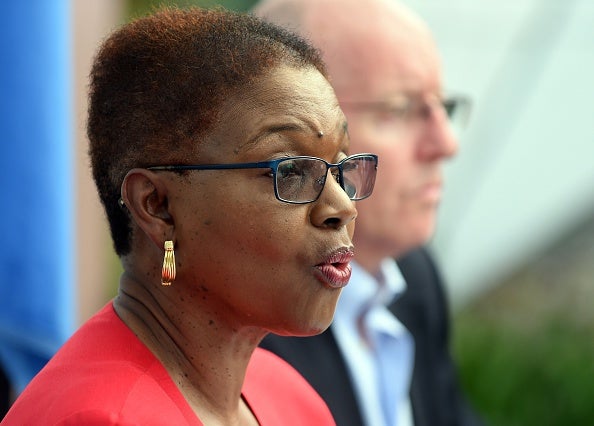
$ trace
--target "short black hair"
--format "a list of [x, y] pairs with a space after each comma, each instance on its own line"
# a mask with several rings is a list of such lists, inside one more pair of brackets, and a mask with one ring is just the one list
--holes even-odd
[[223, 9], [206, 9], [196, 8], [180, 9], [167, 7], [124, 25], [108, 37], [101, 46], [94, 61], [90, 76], [89, 114], [87, 131], [90, 142], [89, 149], [93, 176], [108, 219], [116, 253], [121, 256], [127, 254], [131, 247], [131, 227], [129, 213], [119, 205], [121, 184], [127, 172], [134, 167], [145, 167], [156, 164], [183, 162], [190, 150], [215, 123], [224, 100], [240, 91], [243, 86], [273, 68], [283, 64], [299, 67], [314, 67], [328, 78], [320, 53], [300, 36], [253, 16]]

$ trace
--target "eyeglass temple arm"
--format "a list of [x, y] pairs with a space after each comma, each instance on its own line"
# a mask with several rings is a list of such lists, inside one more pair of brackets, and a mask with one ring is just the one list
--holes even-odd
[[199, 165], [180, 165], [158, 166], [152, 166], [146, 168], [149, 170], [163, 171], [167, 171], [200, 170], [209, 170], [232, 169], [266, 168], [274, 168], [275, 161], [268, 162], [239, 163], [231, 164], [221, 164]]

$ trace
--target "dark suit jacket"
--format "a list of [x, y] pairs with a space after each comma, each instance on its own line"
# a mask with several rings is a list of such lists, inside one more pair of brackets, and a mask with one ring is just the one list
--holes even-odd
[[[456, 369], [449, 352], [449, 312], [442, 281], [427, 251], [422, 249], [410, 253], [397, 262], [407, 284], [407, 291], [389, 307], [411, 333], [415, 341], [415, 363], [410, 394], [415, 426], [468, 426], [481, 424], [466, 402], [459, 387]], [[281, 337], [271, 334], [260, 345], [276, 353], [294, 366], [312, 385], [325, 400], [333, 414], [338, 426], [363, 426], [362, 418], [346, 366], [330, 327], [327, 331], [317, 336], [307, 337]]]
[[10, 384], [8, 379], [4, 371], [0, 365], [0, 421], [5, 416], [10, 406]]

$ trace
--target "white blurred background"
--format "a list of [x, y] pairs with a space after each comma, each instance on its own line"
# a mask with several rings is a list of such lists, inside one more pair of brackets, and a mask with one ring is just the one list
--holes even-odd
[[[413, 1], [403, 1], [427, 20], [442, 53], [446, 90], [467, 94], [472, 98], [473, 108], [468, 126], [461, 135], [461, 153], [447, 168], [446, 188], [438, 229], [433, 243], [448, 284], [454, 306], [460, 306], [478, 297], [548, 251], [569, 235], [577, 232], [594, 218], [594, 0], [435, 0]], [[594, 287], [594, 258], [591, 258], [591, 282]]]

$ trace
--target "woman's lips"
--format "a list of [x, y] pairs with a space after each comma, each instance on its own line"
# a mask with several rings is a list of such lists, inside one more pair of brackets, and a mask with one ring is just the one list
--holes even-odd
[[322, 282], [333, 288], [342, 288], [347, 285], [351, 276], [352, 269], [350, 262], [354, 256], [354, 250], [350, 247], [343, 247], [331, 253], [325, 260], [316, 266], [317, 276]]

